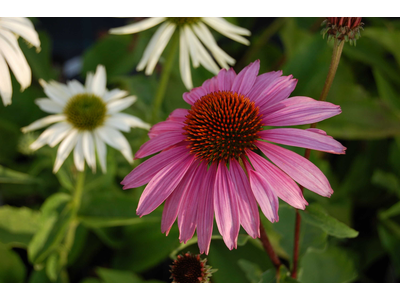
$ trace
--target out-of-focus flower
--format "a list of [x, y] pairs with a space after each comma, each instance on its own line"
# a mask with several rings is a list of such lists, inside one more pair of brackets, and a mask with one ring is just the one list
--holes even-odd
[[21, 86], [21, 91], [22, 91], [31, 85], [31, 70], [24, 55], [21, 50], [18, 43], [18, 37], [20, 36], [26, 40], [26, 41], [40, 50], [40, 41], [32, 23], [29, 19], [21, 17], [16, 18], [12, 17], [0, 17], [0, 94], [4, 105], [6, 106], [11, 104], [12, 92], [12, 84], [9, 69], [11, 69]]
[[362, 25], [364, 25], [361, 21], [362, 17], [329, 17], [321, 24], [326, 27], [320, 32], [323, 34], [323, 38], [327, 33], [328, 37], [328, 41], [333, 38], [340, 40], [350, 41], [350, 45], [356, 44], [356, 40], [360, 37], [360, 29], [363, 29]]
[[195, 255], [188, 252], [183, 255], [178, 255], [176, 259], [171, 266], [171, 278], [173, 283], [209, 283], [210, 281], [211, 274], [216, 271], [206, 264], [208, 259], [201, 260], [199, 254]]
[[[113, 34], [131, 34], [146, 30], [159, 24], [163, 23], [158, 29], [149, 42], [137, 67], [138, 72], [144, 70], [146, 75], [151, 75], [158, 61], [168, 42], [176, 29], [179, 29], [180, 45], [180, 70], [182, 79], [187, 90], [193, 87], [190, 68], [190, 57], [194, 68], [196, 68], [201, 64], [212, 73], [217, 74], [220, 69], [214, 61], [212, 55], [221, 67], [228, 69], [230, 65], [235, 65], [235, 60], [220, 48], [206, 25], [207, 25], [229, 38], [245, 45], [249, 45], [249, 41], [243, 37], [252, 34], [249, 30], [232, 24], [222, 18], [204, 17], [153, 17], [129, 25], [109, 30]], [[212, 56], [208, 53], [207, 49], [211, 52]]]
[[[229, 249], [236, 248], [240, 224], [253, 239], [259, 236], [259, 217], [257, 203], [266, 217], [272, 222], [278, 221], [278, 197], [297, 209], [304, 209], [307, 204], [296, 181], [307, 189], [329, 198], [333, 192], [327, 179], [317, 167], [304, 157], [270, 142], [340, 154], [344, 154], [346, 148], [320, 129], [298, 129], [286, 128], [266, 129], [262, 126], [290, 126], [315, 123], [339, 114], [341, 110], [339, 106], [305, 97], [289, 97], [298, 82], [290, 76], [283, 76], [281, 71], [258, 75], [260, 64], [258, 60], [245, 68], [237, 75], [233, 69], [228, 70], [222, 69], [218, 75], [204, 82], [202, 86], [183, 94], [184, 100], [191, 105], [191, 109], [176, 109], [167, 120], [154, 125], [149, 132], [150, 140], [141, 146], [135, 157], [140, 158], [162, 151], [144, 162], [127, 175], [122, 182], [124, 189], [134, 188], [148, 183], [140, 199], [137, 210], [139, 216], [149, 214], [165, 201], [161, 226], [162, 232], [168, 232], [177, 217], [180, 234], [180, 241], [186, 243], [193, 235], [196, 228], [200, 252], [208, 253], [211, 239], [214, 213], [219, 231]], [[269, 160], [259, 155], [262, 151]]]
[[133, 159], [129, 143], [120, 131], [129, 132], [131, 127], [137, 127], [149, 130], [150, 125], [131, 115], [120, 112], [133, 104], [136, 100], [135, 96], [127, 96], [128, 92], [116, 88], [110, 91], [106, 90], [106, 72], [104, 66], [98, 65], [95, 74], [88, 73], [85, 86], [75, 80], [70, 81], [64, 84], [53, 81], [48, 82], [40, 81], [48, 98], [41, 98], [34, 101], [42, 110], [54, 114], [38, 120], [26, 127], [22, 128], [22, 132], [28, 132], [53, 124], [40, 135], [37, 140], [30, 145], [31, 149], [36, 150], [47, 144], [52, 148], [61, 142], [58, 150], [53, 172], [56, 173], [70, 153], [74, 148], [74, 161], [76, 168], [80, 171], [84, 170], [85, 160], [94, 173], [96, 169], [95, 149], [103, 172], [106, 172], [106, 144], [120, 151], [127, 160], [131, 163]]

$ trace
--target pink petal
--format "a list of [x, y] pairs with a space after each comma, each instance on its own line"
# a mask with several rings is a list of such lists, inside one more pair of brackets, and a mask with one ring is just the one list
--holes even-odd
[[201, 193], [201, 183], [204, 178], [204, 166], [206, 172], [208, 166], [203, 163], [201, 164], [202, 168], [199, 170], [197, 162], [196, 164], [192, 164], [192, 168], [189, 170], [191, 174], [191, 179], [185, 191], [178, 214], [178, 225], [180, 233], [179, 238], [181, 242], [186, 243], [193, 235], [195, 231], [197, 214], [198, 198]]
[[232, 67], [228, 70], [224, 69], [221, 69], [217, 76], [218, 82], [218, 90], [223, 91], [227, 91], [231, 90], [233, 82], [236, 77], [236, 74]]
[[217, 226], [220, 233], [221, 234], [226, 245], [231, 250], [237, 247], [237, 241], [240, 225], [238, 207], [238, 201], [235, 188], [232, 183], [232, 179], [224, 162], [219, 164], [216, 175], [216, 178], [214, 188], [214, 204]]
[[202, 191], [197, 199], [198, 203], [197, 212], [197, 232], [198, 242], [200, 253], [204, 253], [208, 254], [211, 241], [213, 225], [214, 213], [214, 207], [213, 200], [215, 179], [217, 168], [216, 164], [212, 164], [206, 171], [202, 181]]
[[[259, 173], [268, 181], [278, 197], [292, 206], [299, 209], [305, 209], [305, 205], [308, 205], [307, 201], [305, 200], [299, 187], [288, 175], [281, 171], [281, 170], [265, 159], [252, 151], [246, 151], [246, 155], [247, 154], [255, 170]], [[243, 160], [247, 169], [249, 173], [252, 168], [247, 160]]]
[[340, 106], [324, 101], [319, 101], [306, 97], [291, 97], [265, 109], [259, 113], [263, 114], [263, 124], [267, 126], [288, 126], [310, 124], [318, 122], [334, 116], [340, 114], [341, 112]]
[[165, 167], [159, 172], [155, 175], [146, 187], [141, 196], [138, 204], [137, 213], [140, 217], [150, 213], [160, 205], [173, 191], [182, 179], [185, 174], [195, 158], [195, 156], [188, 154], [183, 154], [181, 159]]
[[176, 109], [171, 113], [167, 119], [168, 120], [178, 122], [184, 122], [186, 119], [186, 115], [188, 115], [188, 109], [185, 109], [180, 108]]
[[256, 102], [258, 98], [265, 89], [269, 87], [269, 85], [277, 79], [282, 75], [282, 71], [271, 71], [273, 72], [264, 73], [258, 76], [257, 77], [255, 82], [252, 88], [248, 94], [247, 96], [251, 101]]
[[290, 128], [277, 128], [263, 131], [258, 134], [260, 138], [273, 142], [281, 144], [317, 150], [332, 153], [341, 154], [345, 154], [346, 149], [342, 144], [335, 140], [331, 136], [327, 136], [326, 133], [321, 130], [323, 133], [314, 131], [298, 129]]
[[260, 66], [260, 62], [261, 61], [257, 60], [255, 62], [251, 63], [240, 72], [236, 77], [233, 82], [232, 86], [231, 91], [238, 93], [238, 94], [247, 95], [253, 86], [256, 80], [259, 70]]
[[127, 189], [134, 188], [138, 187], [147, 183], [163, 168], [168, 165], [174, 163], [181, 158], [184, 154], [189, 152], [185, 145], [183, 146], [179, 146], [169, 150], [160, 153], [152, 157], [141, 164], [131, 171], [123, 180], [120, 184], [124, 185], [123, 190]]
[[215, 92], [219, 90], [218, 85], [218, 83], [217, 76], [215, 76], [210, 79], [206, 80], [202, 85], [203, 88], [209, 93]]
[[192, 105], [203, 96], [207, 95], [208, 94], [207, 90], [202, 87], [196, 87], [189, 92], [185, 92], [183, 95], [183, 99], [189, 104]]
[[260, 112], [266, 110], [264, 109], [276, 103], [288, 98], [295, 88], [298, 80], [297, 79], [293, 79], [292, 74], [288, 76], [283, 76], [277, 79], [266, 88], [262, 92], [257, 99], [254, 100], [260, 108]]
[[[161, 230], [164, 234], [165, 231], [167, 236], [171, 228], [177, 217], [180, 206], [186, 196], [186, 191], [188, 187], [192, 180], [193, 172], [190, 172], [190, 168], [175, 189], [166, 200], [164, 206], [161, 224]], [[194, 165], [193, 163], [191, 167]]]
[[157, 136], [148, 141], [142, 145], [135, 155], [135, 159], [145, 157], [160, 151], [178, 143], [184, 140], [186, 136], [183, 133], [183, 131], [174, 131], [170, 132], [167, 132]]
[[258, 208], [256, 203], [256, 199], [253, 194], [252, 190], [250, 186], [249, 180], [246, 175], [239, 163], [233, 158], [230, 162], [230, 167], [229, 172], [232, 178], [233, 184], [236, 188], [238, 197], [239, 212], [240, 218], [240, 222], [248, 234], [254, 238], [259, 237], [259, 215]]
[[322, 196], [330, 197], [333, 192], [328, 180], [318, 167], [313, 164], [307, 159], [294, 152], [278, 146], [264, 142], [258, 141], [254, 143], [270, 160], [297, 182], [306, 188]]
[[160, 122], [151, 127], [150, 131], [148, 133], [149, 138], [151, 139], [161, 134], [163, 134], [170, 131], [183, 132], [185, 131], [182, 129], [185, 125], [181, 122], [179, 122], [167, 120], [167, 121]]
[[249, 170], [249, 176], [251, 188], [258, 203], [262, 211], [269, 221], [273, 223], [279, 221], [278, 211], [279, 205], [278, 199], [273, 189], [270, 185], [268, 181], [259, 173], [258, 173], [253, 170]]

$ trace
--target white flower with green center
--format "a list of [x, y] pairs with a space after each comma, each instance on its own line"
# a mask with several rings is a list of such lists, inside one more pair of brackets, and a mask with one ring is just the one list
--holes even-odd
[[74, 149], [74, 162], [77, 169], [83, 172], [85, 159], [89, 167], [95, 172], [96, 168], [96, 150], [103, 173], [106, 173], [106, 144], [120, 151], [131, 164], [133, 160], [131, 149], [127, 140], [120, 131], [129, 132], [131, 127], [137, 127], [149, 130], [151, 126], [135, 116], [119, 112], [134, 104], [136, 96], [127, 96], [128, 92], [116, 88], [110, 91], [106, 90], [106, 72], [104, 66], [98, 65], [95, 74], [88, 73], [85, 86], [75, 80], [70, 81], [64, 84], [53, 81], [47, 82], [39, 80], [48, 98], [35, 99], [36, 104], [44, 111], [54, 114], [38, 120], [26, 127], [22, 128], [22, 132], [29, 132], [53, 124], [42, 133], [30, 146], [31, 150], [36, 150], [47, 144], [52, 148], [61, 142], [58, 150], [53, 172], [56, 173], [70, 153]]
[[252, 34], [249, 30], [232, 24], [222, 18], [208, 17], [153, 17], [129, 25], [109, 30], [113, 34], [131, 34], [146, 30], [162, 23], [149, 42], [137, 67], [138, 72], [144, 70], [146, 75], [151, 75], [158, 61], [168, 42], [177, 28], [179, 31], [180, 55], [180, 72], [184, 85], [189, 89], [193, 89], [190, 67], [189, 57], [191, 57], [193, 67], [196, 68], [201, 65], [211, 72], [217, 74], [220, 69], [212, 57], [213, 56], [217, 62], [222, 68], [229, 69], [229, 65], [234, 65], [236, 61], [218, 46], [212, 34], [206, 24], [225, 36], [242, 44], [249, 45], [249, 41], [243, 37]]
[[18, 37], [20, 36], [26, 40], [30, 44], [40, 50], [40, 41], [32, 23], [29, 19], [20, 17], [16, 18], [10, 17], [1, 17], [0, 20], [0, 93], [4, 106], [10, 105], [12, 96], [12, 84], [9, 69], [14, 73], [15, 77], [21, 86], [21, 91], [22, 91], [31, 85], [31, 70], [24, 55], [21, 50], [18, 43]]

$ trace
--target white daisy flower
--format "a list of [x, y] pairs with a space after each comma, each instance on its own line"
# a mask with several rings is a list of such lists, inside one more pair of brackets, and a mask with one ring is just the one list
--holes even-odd
[[229, 65], [234, 65], [236, 61], [218, 46], [211, 32], [205, 24], [211, 27], [225, 36], [242, 44], [249, 45], [249, 41], [243, 37], [251, 35], [250, 31], [246, 29], [232, 24], [222, 18], [208, 17], [153, 17], [131, 24], [122, 27], [111, 29], [109, 33], [116, 34], [131, 34], [146, 30], [159, 24], [163, 23], [154, 34], [146, 48], [142, 57], [137, 67], [138, 72], [144, 70], [146, 75], [151, 75], [162, 53], [175, 30], [178, 29], [180, 38], [180, 72], [184, 85], [189, 89], [193, 89], [190, 67], [189, 57], [191, 57], [193, 67], [196, 68], [201, 64], [212, 73], [217, 74], [220, 69], [213, 59], [212, 55], [222, 68], [229, 69]]
[[21, 91], [30, 86], [31, 82], [31, 70], [24, 55], [21, 50], [17, 41], [19, 36], [25, 39], [26, 41], [40, 50], [40, 41], [32, 23], [29, 19], [20, 17], [16, 18], [12, 17], [1, 17], [0, 20], [0, 93], [4, 106], [11, 104], [12, 92], [12, 84], [9, 69], [11, 69], [21, 86]]
[[75, 167], [80, 171], [84, 171], [84, 160], [95, 173], [96, 168], [96, 149], [102, 170], [106, 173], [106, 144], [120, 151], [131, 164], [133, 160], [131, 149], [127, 140], [120, 131], [129, 132], [131, 127], [137, 127], [149, 130], [151, 126], [135, 116], [120, 112], [133, 104], [136, 100], [136, 96], [127, 96], [128, 92], [116, 88], [110, 91], [106, 90], [106, 72], [104, 66], [98, 65], [95, 74], [88, 73], [85, 86], [75, 79], [64, 84], [53, 81], [47, 82], [39, 80], [48, 98], [35, 99], [36, 103], [42, 110], [54, 114], [38, 120], [26, 127], [22, 128], [22, 132], [28, 132], [53, 124], [40, 135], [37, 140], [30, 145], [31, 150], [36, 150], [47, 144], [52, 148], [61, 142], [58, 150], [53, 172], [56, 173], [73, 149]]

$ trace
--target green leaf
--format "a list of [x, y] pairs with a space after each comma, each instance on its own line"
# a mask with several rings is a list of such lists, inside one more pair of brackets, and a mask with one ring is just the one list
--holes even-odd
[[385, 172], [381, 170], [375, 170], [373, 175], [372, 178], [372, 183], [382, 187], [384, 188], [390, 192], [397, 195], [398, 198], [400, 198], [400, 181], [395, 174], [387, 172]]
[[334, 236], [340, 238], [353, 238], [358, 236], [358, 232], [355, 230], [349, 227], [345, 224], [328, 215], [323, 209], [322, 207], [317, 204], [310, 204], [304, 211], [300, 211], [302, 217], [304, 221], [310, 224], [320, 228], [329, 235]]
[[357, 273], [353, 261], [346, 251], [336, 247], [329, 247], [323, 251], [310, 248], [300, 262], [299, 281], [306, 283], [338, 283], [351, 282], [355, 280], [357, 276]]
[[46, 274], [51, 281], [54, 282], [56, 281], [61, 270], [60, 258], [59, 253], [55, 252], [53, 252], [48, 258], [46, 261]]
[[11, 250], [10, 250], [4, 245], [0, 243], [0, 283], [19, 283], [24, 282], [26, 274], [25, 266], [18, 254]]
[[270, 269], [261, 274], [261, 278], [259, 282], [262, 283], [275, 283], [276, 281], [276, 271], [273, 267], [272, 269]]
[[119, 270], [102, 268], [97, 268], [96, 272], [101, 279], [106, 283], [138, 283], [143, 282], [140, 277], [133, 273], [128, 271]]
[[29, 184], [34, 183], [38, 181], [36, 178], [32, 177], [28, 174], [27, 174], [9, 169], [0, 165], [0, 183], [4, 183], [23, 184]]
[[63, 239], [73, 216], [72, 210], [69, 204], [71, 197], [69, 194], [57, 193], [48, 198], [42, 206], [42, 211], [41, 224], [39, 229], [32, 239], [28, 247], [28, 256], [30, 261], [35, 264], [42, 263], [49, 255], [53, 250], [59, 246]]
[[279, 269], [279, 277], [277, 281], [279, 283], [298, 283], [300, 282], [296, 279], [292, 278], [290, 272], [285, 265], [281, 265]]
[[400, 236], [398, 233], [394, 232], [389, 228], [387, 228], [387, 226], [379, 224], [378, 227], [378, 231], [379, 237], [383, 246], [389, 254], [392, 261], [394, 265], [397, 275], [400, 276], [400, 255], [399, 257], [400, 249]]
[[26, 248], [28, 245], [32, 237], [39, 228], [39, 223], [40, 213], [25, 207], [18, 208], [10, 206], [0, 206], [0, 242], [5, 244], [9, 247], [19, 247]]
[[237, 263], [238, 263], [239, 266], [245, 274], [248, 280], [253, 283], [257, 283], [260, 282], [262, 274], [263, 274], [260, 267], [256, 264], [244, 259], [239, 259]]
[[400, 113], [400, 100], [397, 92], [384, 75], [376, 68], [374, 68], [373, 71], [374, 76], [378, 91], [381, 100], [383, 100], [391, 109], [395, 110], [397, 115], [399, 115]]

